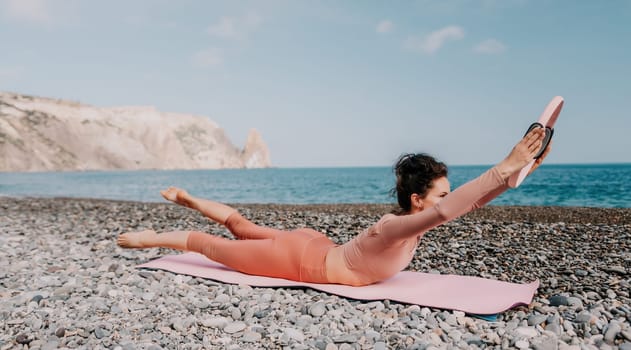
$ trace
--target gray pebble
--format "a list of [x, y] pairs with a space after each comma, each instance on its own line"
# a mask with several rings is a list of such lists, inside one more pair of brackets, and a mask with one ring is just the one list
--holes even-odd
[[294, 328], [289, 328], [289, 327], [283, 329], [283, 335], [298, 342], [304, 342], [305, 337], [303, 333], [300, 331]]
[[610, 272], [617, 273], [621, 275], [625, 275], [627, 272], [625, 268], [623, 266], [617, 265], [613, 266], [611, 265], [604, 268], [605, 271]]
[[30, 327], [31, 327], [31, 330], [35, 330], [36, 331], [42, 328], [43, 324], [43, 323], [40, 319], [34, 318], [36, 319], [32, 319]]
[[263, 309], [265, 310], [260, 310], [253, 313], [253, 316], [260, 319], [260, 318], [264, 318], [272, 311], [269, 309]]
[[210, 318], [202, 320], [201, 323], [204, 327], [213, 328], [221, 328], [221, 329], [225, 328], [228, 324], [228, 320], [224, 317], [213, 317], [215, 318]]
[[141, 277], [148, 279], [153, 279], [153, 273], [146, 271], [139, 271], [138, 274]]
[[242, 341], [247, 342], [259, 342], [262, 337], [263, 336], [259, 333], [257, 332], [247, 331], [243, 333]]
[[233, 308], [231, 312], [231, 316], [233, 320], [240, 320], [242, 316], [241, 310], [240, 309], [235, 307], [236, 308]]
[[225, 294], [221, 294], [217, 296], [213, 301], [217, 303], [224, 304], [229, 303], [230, 301], [230, 296], [229, 296]]
[[155, 295], [155, 293], [151, 292], [145, 292], [147, 293], [143, 293], [142, 298], [143, 300], [150, 301], [154, 299]]
[[593, 316], [587, 311], [582, 311], [576, 316], [575, 321], [578, 323], [589, 323]]
[[568, 305], [568, 298], [564, 296], [559, 295], [555, 295], [551, 297], [550, 296], [549, 301], [551, 306], [563, 306]]
[[96, 327], [94, 330], [94, 334], [97, 339], [101, 339], [107, 336], [107, 331], [106, 331], [100, 327]]
[[386, 342], [380, 341], [373, 344], [373, 349], [376, 350], [388, 350]]
[[611, 321], [613, 322], [610, 322], [604, 335], [604, 340], [609, 343], [613, 343], [615, 339], [621, 331], [621, 329], [620, 325], [616, 322]]
[[531, 327], [519, 327], [514, 330], [515, 334], [521, 337], [530, 338], [535, 337], [539, 334], [536, 329], [535, 329]]
[[56, 329], [55, 334], [58, 338], [63, 338], [66, 332], [66, 331], [64, 327], [60, 327]]
[[562, 325], [564, 330], [569, 333], [575, 332], [574, 331], [574, 325], [568, 320], [564, 320]]
[[243, 322], [238, 321], [240, 322], [232, 322], [227, 324], [223, 329], [224, 332], [231, 334], [236, 333], [242, 331], [246, 328], [246, 324]]
[[481, 336], [476, 335], [472, 335], [474, 336], [467, 337], [466, 342], [469, 345], [474, 345], [480, 347], [484, 346], [485, 344], [480, 337]]
[[309, 313], [314, 317], [319, 317], [323, 316], [326, 312], [326, 307], [324, 303], [322, 302], [317, 302], [309, 307]]
[[47, 343], [43, 345], [41, 349], [44, 350], [53, 350], [58, 349], [58, 347], [59, 343], [57, 341], [53, 340], [52, 341], [48, 341]]
[[16, 342], [19, 344], [29, 344], [32, 340], [29, 336], [23, 333], [20, 333], [16, 338]]
[[357, 336], [350, 334], [346, 334], [338, 336], [332, 339], [336, 343], [353, 343], [357, 342]]
[[173, 329], [181, 333], [185, 332], [187, 327], [185, 327], [184, 322], [180, 319], [179, 318], [177, 319], [172, 320], [172, 324], [171, 325]]
[[193, 302], [193, 304], [196, 308], [201, 309], [205, 309], [209, 307], [210, 307], [210, 303], [207, 300], [203, 299], [198, 299]]
[[528, 341], [523, 339], [515, 342], [515, 347], [521, 349], [528, 349], [530, 345]]
[[372, 324], [374, 329], [380, 329], [382, 326], [384, 322], [384, 320], [380, 318], [374, 318]]
[[574, 308], [583, 308], [583, 304], [582, 300], [576, 297], [568, 297], [567, 300], [567, 305], [568, 305]]
[[556, 336], [548, 334], [541, 337], [538, 337], [531, 339], [531, 347], [535, 350], [558, 350], [558, 340]]
[[462, 339], [463, 335], [461, 331], [457, 330], [453, 330], [448, 333], [448, 337], [457, 343]]
[[532, 326], [541, 324], [547, 320], [548, 316], [546, 315], [540, 315], [542, 314], [536, 315], [534, 314], [529, 316], [527, 321], [529, 326]]
[[319, 350], [325, 350], [326, 346], [326, 343], [324, 341], [320, 340], [316, 340], [315, 343], [315, 348]]
[[583, 277], [588, 276], [588, 271], [581, 269], [576, 269], [574, 273], [576, 276]]
[[558, 323], [550, 323], [545, 326], [545, 330], [553, 333], [558, 335], [561, 334], [561, 328]]
[[601, 298], [599, 294], [598, 293], [593, 291], [590, 291], [586, 293], [586, 298], [592, 300], [597, 300]]
[[381, 338], [381, 334], [380, 333], [370, 329], [368, 330], [366, 330], [365, 335], [366, 339], [370, 340], [369, 341], [373, 342]]

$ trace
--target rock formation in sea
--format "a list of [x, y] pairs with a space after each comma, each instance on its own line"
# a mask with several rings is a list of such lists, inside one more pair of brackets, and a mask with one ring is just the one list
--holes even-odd
[[271, 166], [269, 151], [259, 132], [251, 128], [244, 149], [240, 149], [231, 143], [221, 128], [208, 117], [184, 114], [160, 112], [153, 107], [123, 107], [101, 108], [68, 101], [4, 92], [0, 92], [0, 171], [50, 171], [138, 169], [210, 169], [233, 168], [262, 168]]

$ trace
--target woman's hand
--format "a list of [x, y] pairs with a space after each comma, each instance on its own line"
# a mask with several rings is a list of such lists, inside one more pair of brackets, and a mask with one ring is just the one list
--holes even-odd
[[530, 170], [527, 175], [528, 176], [532, 173], [539, 167], [550, 151], [551, 149], [552, 140], [550, 140], [550, 141], [544, 152], [535, 162], [533, 166]]
[[[545, 135], [544, 129], [539, 127], [532, 130], [517, 143], [507, 157], [501, 162], [497, 166], [504, 179], [506, 179], [516, 172], [520, 170], [530, 162], [531, 162], [540, 149]], [[540, 158], [540, 159], [544, 158], [545, 154]], [[547, 151], [549, 151], [549, 146]]]

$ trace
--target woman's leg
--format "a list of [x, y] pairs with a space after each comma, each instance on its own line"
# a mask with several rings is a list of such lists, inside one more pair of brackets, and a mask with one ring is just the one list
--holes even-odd
[[285, 231], [259, 226], [241, 216], [236, 209], [218, 202], [194, 197], [189, 194], [184, 190], [173, 187], [160, 192], [164, 198], [173, 202], [196, 210], [218, 223], [226, 226], [234, 236], [240, 239], [270, 239]]
[[[328, 283], [325, 268], [326, 251], [335, 244], [324, 236], [308, 230], [303, 231], [283, 232], [272, 239], [240, 240], [232, 240], [196, 231], [183, 231], [167, 232], [158, 234], [152, 230], [125, 233], [118, 238], [118, 244], [125, 248], [144, 248], [161, 247], [200, 253], [212, 260], [244, 273], [254, 275], [281, 278], [298, 281], [321, 283]], [[305, 266], [302, 266], [304, 260]]]
[[239, 239], [252, 239], [256, 240], [263, 239], [272, 239], [281, 234], [287, 233], [287, 231], [261, 226], [253, 223], [242, 216], [237, 212], [236, 212], [229, 216], [225, 224], [225, 226], [233, 235]]
[[202, 232], [192, 231], [188, 237], [187, 250], [200, 253], [212, 260], [244, 273], [253, 275], [283, 278], [297, 281], [301, 280], [300, 271], [301, 253], [299, 249], [310, 237], [297, 235], [287, 232], [275, 239], [239, 240], [232, 240], [207, 234]]
[[220, 203], [195, 197], [189, 194], [184, 190], [170, 186], [167, 190], [160, 191], [161, 195], [166, 199], [175, 203], [198, 211], [208, 218], [220, 224], [224, 225], [229, 216], [237, 210], [221, 203]]
[[124, 248], [148, 248], [161, 247], [179, 250], [187, 250], [187, 243], [190, 231], [181, 231], [167, 232], [158, 234], [152, 230], [146, 230], [144, 231], [123, 233], [118, 237], [117, 242], [118, 245]]

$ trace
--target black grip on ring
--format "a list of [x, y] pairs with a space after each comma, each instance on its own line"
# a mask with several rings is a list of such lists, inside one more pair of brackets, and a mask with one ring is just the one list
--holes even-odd
[[548, 145], [551, 140], [554, 133], [554, 128], [545, 127], [540, 123], [536, 122], [532, 124], [531, 124], [528, 129], [524, 136], [526, 136], [529, 132], [538, 127], [544, 128], [545, 129], [545, 133], [544, 138], [542, 142], [542, 146], [538, 153], [534, 156], [534, 160], [540, 158], [545, 151]]

